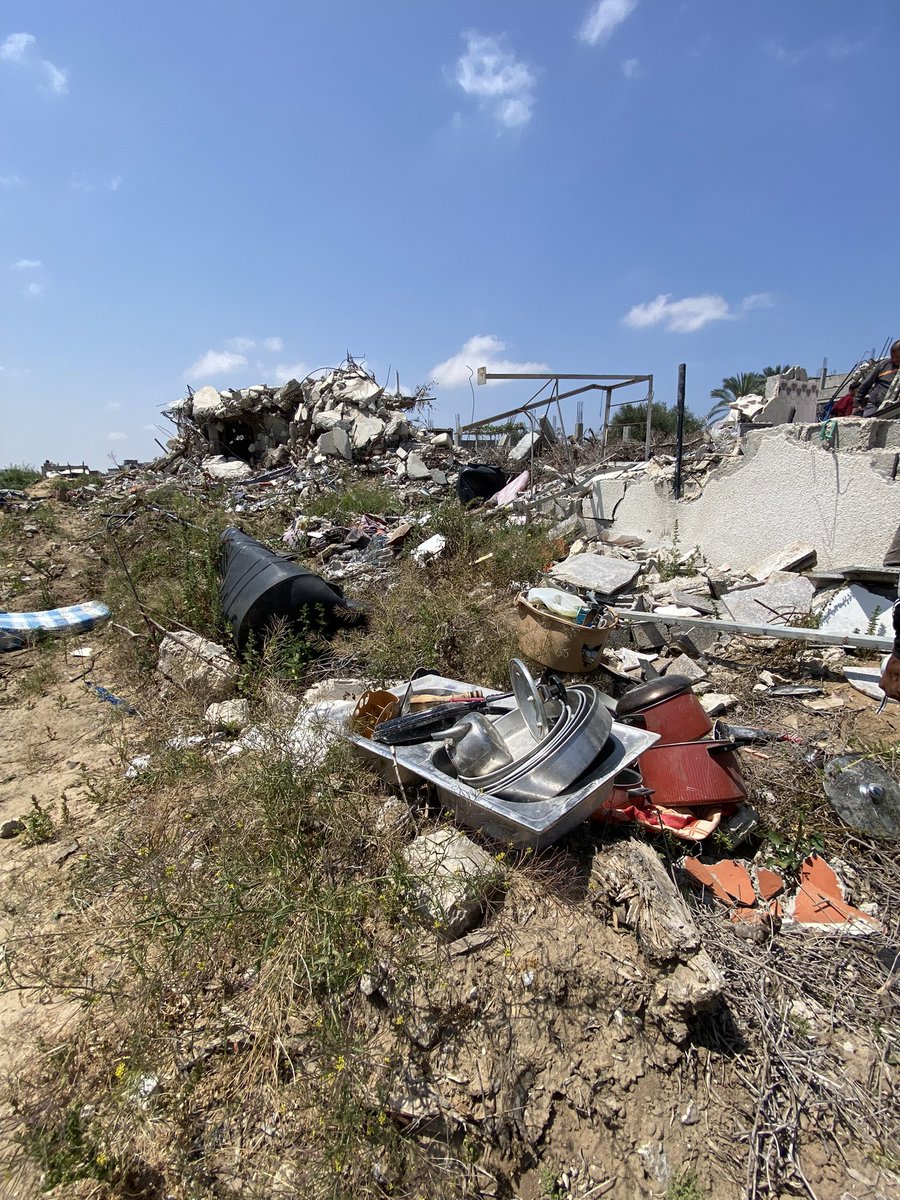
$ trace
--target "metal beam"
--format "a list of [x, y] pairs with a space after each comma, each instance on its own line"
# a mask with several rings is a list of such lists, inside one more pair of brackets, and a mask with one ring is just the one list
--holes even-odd
[[893, 638], [856, 634], [829, 633], [823, 630], [779, 625], [757, 625], [703, 618], [667, 616], [652, 612], [640, 612], [630, 609], [613, 608], [618, 619], [633, 623], [650, 623], [660, 625], [675, 625], [757, 637], [765, 637], [806, 642], [814, 644], [843, 646], [882, 652], [891, 651], [893, 647]]
[[637, 382], [647, 381], [650, 377], [645, 375], [609, 375], [587, 374], [533, 373], [497, 373], [489, 372], [484, 368], [478, 368], [478, 382], [493, 380], [543, 380], [547, 381], [560, 380], [630, 381]]

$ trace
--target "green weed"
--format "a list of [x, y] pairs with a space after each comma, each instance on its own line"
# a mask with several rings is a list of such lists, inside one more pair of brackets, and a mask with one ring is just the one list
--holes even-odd
[[690, 1169], [685, 1169], [670, 1180], [666, 1193], [666, 1200], [706, 1200], [705, 1194], [699, 1184], [696, 1173]]
[[307, 501], [304, 506], [304, 511], [307, 515], [333, 519], [340, 521], [347, 517], [364, 515], [381, 516], [397, 515], [401, 510], [395, 491], [385, 484], [350, 480], [338, 484], [334, 491], [329, 490]]
[[0, 470], [0, 488], [5, 488], [17, 490], [27, 488], [41, 479], [41, 472], [29, 465], [23, 464], [9, 466]]
[[25, 839], [27, 844], [33, 846], [52, 840], [56, 833], [56, 826], [52, 814], [42, 807], [36, 796], [32, 796], [32, 809], [23, 819], [25, 827]]

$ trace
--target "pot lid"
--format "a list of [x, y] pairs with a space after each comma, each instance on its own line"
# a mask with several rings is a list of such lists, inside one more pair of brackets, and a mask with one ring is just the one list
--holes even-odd
[[860, 831], [871, 835], [893, 838], [900, 838], [900, 786], [890, 774], [870, 760], [851, 754], [836, 757], [830, 760], [825, 769], [824, 789], [832, 807], [845, 823]]
[[691, 682], [687, 677], [679, 675], [667, 675], [658, 679], [636, 686], [619, 699], [616, 712], [619, 717], [635, 714], [663, 701], [691, 690]]
[[546, 710], [538, 688], [530, 672], [522, 660], [513, 657], [509, 667], [511, 686], [517, 705], [532, 736], [539, 742], [549, 734], [553, 723]]

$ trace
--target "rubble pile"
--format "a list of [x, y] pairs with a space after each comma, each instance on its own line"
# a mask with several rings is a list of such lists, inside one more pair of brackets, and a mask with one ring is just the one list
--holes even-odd
[[430, 473], [418, 459], [400, 450], [415, 434], [410, 412], [429, 400], [424, 387], [411, 394], [391, 393], [360, 365], [350, 359], [343, 365], [316, 378], [292, 379], [277, 388], [261, 385], [221, 391], [207, 385], [168, 406], [165, 413], [177, 426], [177, 436], [170, 441], [166, 458], [156, 466], [179, 472], [197, 463], [214, 479], [234, 482], [250, 478], [254, 470], [267, 470], [306, 458], [320, 464], [330, 458], [352, 462], [379, 454], [401, 451], [396, 462], [397, 475], [425, 479]]

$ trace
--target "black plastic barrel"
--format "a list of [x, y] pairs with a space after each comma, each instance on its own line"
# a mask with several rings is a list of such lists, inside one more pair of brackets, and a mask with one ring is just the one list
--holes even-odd
[[483, 502], [489, 499], [504, 487], [511, 477], [498, 466], [483, 464], [471, 464], [460, 472], [457, 482], [457, 494], [462, 504], [467, 507], [471, 504]]
[[221, 534], [222, 548], [220, 598], [222, 610], [231, 627], [236, 647], [242, 654], [252, 637], [259, 645], [278, 627], [286, 627], [303, 632], [316, 632], [328, 637], [340, 626], [357, 623], [364, 615], [345, 600], [339, 587], [329, 584], [318, 575], [275, 553], [250, 536], [230, 526]]

